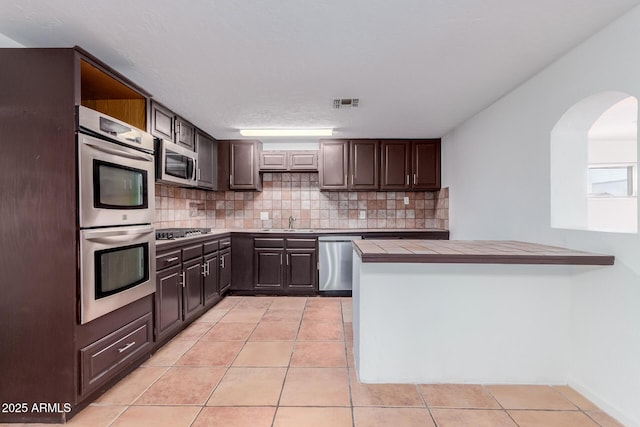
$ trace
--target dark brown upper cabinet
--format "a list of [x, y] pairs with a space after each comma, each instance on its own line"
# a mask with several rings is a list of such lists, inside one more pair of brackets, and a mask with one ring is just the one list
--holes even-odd
[[293, 151], [289, 152], [288, 161], [288, 167], [290, 171], [305, 171], [318, 172], [318, 151], [314, 150], [309, 150], [307, 151]]
[[349, 161], [349, 140], [320, 140], [320, 147], [318, 167], [319, 173], [319, 186], [320, 190], [348, 190], [348, 178], [347, 180]]
[[176, 116], [175, 121], [175, 141], [177, 144], [189, 149], [194, 150], [195, 126], [180, 117]]
[[412, 188], [415, 190], [433, 190], [440, 189], [441, 185], [441, 143], [440, 139], [434, 139], [430, 140], [416, 140], [412, 142], [413, 164]]
[[401, 190], [405, 191], [418, 190], [435, 190], [440, 188], [440, 139], [428, 139], [424, 140], [382, 140], [381, 145], [381, 169], [380, 190]]
[[262, 151], [260, 155], [260, 172], [283, 172], [287, 171], [298, 172], [318, 172], [318, 152], [314, 150], [306, 150], [302, 151]]
[[151, 105], [151, 120], [150, 131], [153, 136], [174, 142], [186, 148], [194, 151], [195, 137], [195, 126], [177, 115], [167, 108], [152, 100]]
[[287, 160], [288, 156], [286, 151], [263, 151], [260, 155], [260, 171], [286, 171], [288, 168]]
[[200, 130], [196, 130], [195, 142], [195, 146], [198, 157], [197, 168], [197, 173], [198, 187], [209, 190], [217, 190], [217, 176], [216, 172], [217, 158], [217, 142], [211, 137]]
[[379, 186], [379, 142], [374, 140], [321, 140], [320, 144], [319, 167], [319, 184], [321, 190], [377, 190]]
[[349, 189], [354, 190], [377, 190], [379, 187], [378, 183], [379, 175], [379, 145], [378, 141], [361, 140], [354, 140], [349, 142], [350, 150], [350, 157], [349, 168], [350, 174]]
[[231, 190], [262, 190], [262, 183], [259, 174], [259, 157], [262, 145], [259, 141], [241, 140], [230, 141], [229, 158], [229, 181]]

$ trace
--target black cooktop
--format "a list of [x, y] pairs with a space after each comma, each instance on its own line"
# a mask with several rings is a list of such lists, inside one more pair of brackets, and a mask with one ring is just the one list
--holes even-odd
[[188, 237], [201, 235], [210, 233], [212, 228], [168, 228], [166, 229], [156, 229], [156, 240], [170, 240], [178, 238]]

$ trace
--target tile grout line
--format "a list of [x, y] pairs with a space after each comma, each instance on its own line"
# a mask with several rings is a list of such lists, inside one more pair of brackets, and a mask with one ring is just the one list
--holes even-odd
[[343, 301], [344, 300], [340, 299], [340, 309], [341, 321], [343, 332], [343, 343], [344, 347], [345, 357], [347, 376], [347, 381], [349, 393], [350, 409], [352, 420], [352, 427], [356, 427], [355, 424], [355, 409], [353, 399], [352, 387], [351, 380], [351, 370], [349, 367], [349, 359], [347, 347], [347, 336], [344, 324], [344, 310]]
[[272, 420], [271, 427], [275, 427], [275, 421], [279, 411], [280, 407], [280, 403], [288, 375], [291, 363], [297, 342], [298, 335], [300, 331], [301, 326], [303, 317], [306, 310], [306, 305], [308, 301], [308, 298], [305, 298], [305, 302], [304, 307], [302, 311], [302, 315], [299, 321], [297, 330], [294, 339], [290, 357], [289, 358], [289, 362], [287, 366], [278, 398]]

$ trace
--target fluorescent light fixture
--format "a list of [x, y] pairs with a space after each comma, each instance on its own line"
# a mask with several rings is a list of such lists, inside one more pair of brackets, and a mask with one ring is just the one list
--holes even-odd
[[299, 136], [332, 136], [333, 132], [333, 129], [330, 128], [326, 129], [241, 129], [239, 133], [243, 136], [256, 137], [276, 137]]

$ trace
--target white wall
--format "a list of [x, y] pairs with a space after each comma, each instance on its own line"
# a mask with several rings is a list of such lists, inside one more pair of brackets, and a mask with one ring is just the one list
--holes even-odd
[[22, 45], [13, 40], [1, 33], [0, 34], [0, 48], [10, 48], [23, 47]]
[[572, 366], [568, 383], [627, 425], [640, 427], [640, 235], [552, 229], [550, 225], [550, 131], [564, 112], [578, 101], [598, 92], [614, 90], [640, 97], [640, 8], [637, 7], [542, 71], [524, 84], [444, 137], [443, 142], [443, 186], [450, 186], [450, 226], [452, 239], [519, 239], [611, 254], [616, 257], [616, 266], [580, 274], [574, 280], [572, 286]]

